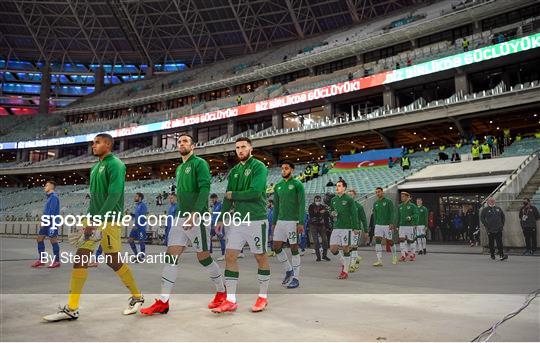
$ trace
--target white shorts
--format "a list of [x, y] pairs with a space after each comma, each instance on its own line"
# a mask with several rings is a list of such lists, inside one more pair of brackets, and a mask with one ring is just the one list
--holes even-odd
[[390, 230], [389, 225], [375, 225], [374, 232], [374, 237], [379, 237], [384, 238], [388, 240], [392, 240], [392, 230]]
[[349, 246], [351, 241], [352, 231], [353, 230], [347, 229], [333, 229], [331, 234], [330, 241], [329, 245], [348, 246]]
[[289, 241], [289, 244], [298, 244], [298, 236], [296, 228], [297, 228], [297, 221], [288, 221], [278, 220], [275, 227], [273, 234], [273, 241], [277, 241], [284, 242]]
[[356, 247], [360, 246], [359, 245], [360, 239], [360, 235], [358, 231], [352, 231], [351, 234], [351, 240], [350, 245]]
[[403, 226], [399, 227], [399, 238], [405, 238], [408, 240], [413, 240], [416, 238], [415, 235], [415, 231], [413, 226]]
[[168, 246], [181, 246], [186, 247], [190, 242], [197, 252], [208, 251], [209, 249], [210, 236], [209, 235], [209, 229], [205, 227], [202, 224], [198, 227], [193, 227], [189, 229], [184, 229], [183, 225], [187, 218], [179, 218], [178, 225], [173, 225], [170, 230], [168, 238]]
[[260, 220], [256, 221], [252, 221], [248, 224], [243, 222], [238, 226], [228, 227], [226, 233], [226, 249], [241, 250], [247, 241], [251, 251], [254, 254], [261, 254], [266, 252], [267, 244], [267, 236], [268, 232], [267, 227], [267, 220]]
[[416, 227], [416, 235], [417, 237], [423, 235], [427, 234], [426, 233], [425, 228], [425, 226], [421, 225], [417, 226]]

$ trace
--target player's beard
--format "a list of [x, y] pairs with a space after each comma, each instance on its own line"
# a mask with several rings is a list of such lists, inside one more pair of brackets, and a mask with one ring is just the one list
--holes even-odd
[[250, 157], [252, 155], [248, 154], [244, 156], [238, 155], [238, 157], [239, 161], [243, 162], [247, 161]]
[[179, 151], [182, 156], [185, 156], [192, 152], [192, 150], [187, 149], [185, 150], [181, 148], [180, 147]]
[[282, 176], [284, 179], [288, 179], [291, 175], [290, 171], [289, 173], [285, 175], [283, 173]]

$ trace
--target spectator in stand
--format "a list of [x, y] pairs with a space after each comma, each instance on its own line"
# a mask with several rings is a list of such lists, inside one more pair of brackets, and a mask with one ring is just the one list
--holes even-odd
[[412, 65], [412, 61], [409, 57], [407, 60], [407, 66], [411, 66]]
[[488, 135], [486, 138], [486, 142], [487, 142], [491, 149], [493, 149], [494, 143], [494, 137], [492, 135]]
[[504, 136], [502, 134], [498, 134], [500, 135], [496, 138], [497, 146], [498, 153], [501, 154], [504, 152], [504, 145], [505, 147], [504, 140]]
[[395, 67], [396, 70], [400, 69], [400, 63], [398, 62], [396, 62]]
[[461, 160], [459, 153], [455, 150], [453, 150], [453, 153], [451, 159], [452, 162], [460, 162]]
[[469, 44], [470, 44], [466, 37], [464, 37], [462, 43], [462, 47], [464, 52], [468, 51], [469, 49]]
[[505, 36], [502, 32], [498, 34], [497, 39], [497, 43], [503, 43], [505, 40]]
[[311, 180], [312, 178], [312, 168], [310, 164], [308, 164], [305, 169], [305, 171], [304, 173], [306, 182]]
[[536, 221], [540, 219], [540, 215], [538, 209], [533, 205], [531, 203], [529, 199], [525, 198], [522, 206], [519, 212], [519, 217], [525, 240], [526, 245], [526, 249], [523, 255], [534, 255], [537, 247], [537, 242]]
[[473, 144], [471, 148], [471, 154], [473, 161], [480, 160], [480, 148], [477, 144]]
[[509, 146], [511, 143], [511, 134], [510, 129], [506, 128], [504, 128], [503, 131], [504, 146]]
[[491, 148], [487, 141], [483, 143], [481, 147], [482, 159], [491, 159]]
[[439, 151], [438, 153], [438, 157], [439, 161], [443, 161], [444, 162], [448, 160], [448, 155], [443, 151]]
[[319, 176], [320, 168], [319, 164], [315, 162], [313, 165], [312, 170], [313, 175], [312, 176], [313, 178], [317, 178]]
[[403, 171], [411, 169], [410, 168], [410, 160], [407, 154], [401, 158], [401, 166]]
[[322, 167], [321, 168], [321, 175], [324, 175], [328, 173], [328, 169], [326, 165], [326, 163], [323, 163]]
[[388, 168], [393, 168], [394, 164], [393, 158], [391, 157], [389, 157], [388, 160]]

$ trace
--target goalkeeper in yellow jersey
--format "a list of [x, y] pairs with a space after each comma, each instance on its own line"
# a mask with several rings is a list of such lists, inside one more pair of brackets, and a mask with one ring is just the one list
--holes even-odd
[[[126, 166], [120, 159], [112, 154], [114, 142], [111, 135], [103, 133], [94, 138], [92, 146], [93, 154], [99, 158], [99, 162], [90, 171], [90, 203], [88, 211], [93, 220], [85, 224], [79, 238], [74, 240], [70, 239], [77, 246], [76, 257], [71, 276], [68, 304], [60, 308], [58, 312], [44, 317], [44, 321], [53, 322], [64, 320], [73, 320], [79, 318], [79, 299], [88, 275], [87, 268], [89, 264], [83, 260], [89, 261], [96, 246], [101, 242], [108, 266], [112, 268], [131, 293], [128, 305], [122, 314], [127, 315], [136, 313], [142, 306], [144, 299], [138, 288], [128, 265], [123, 263], [120, 258], [121, 244], [121, 226], [112, 223], [113, 219], [124, 211], [124, 187], [126, 171]], [[99, 227], [91, 225], [98, 221], [94, 219], [99, 217], [103, 223]]]

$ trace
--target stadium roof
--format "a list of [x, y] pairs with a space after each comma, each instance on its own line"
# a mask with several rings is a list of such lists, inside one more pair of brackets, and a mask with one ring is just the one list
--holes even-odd
[[144, 0], [2, 0], [0, 4], [0, 59], [59, 62], [64, 63], [122, 64], [133, 63], [139, 64], [179, 62], [189, 64], [205, 63], [263, 50], [283, 42], [299, 39], [342, 28], [404, 9], [408, 6], [429, 2], [425, 0]]

